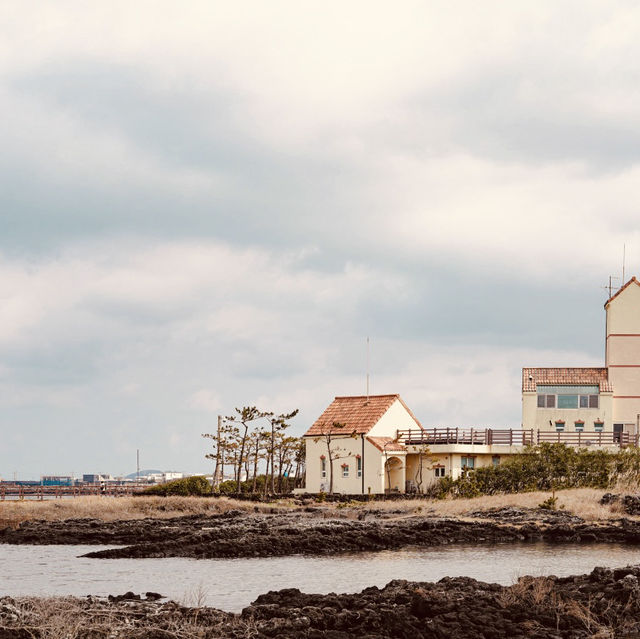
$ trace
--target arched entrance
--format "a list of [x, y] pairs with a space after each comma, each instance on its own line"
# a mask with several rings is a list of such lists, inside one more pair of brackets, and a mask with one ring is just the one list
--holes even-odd
[[405, 484], [405, 469], [403, 461], [401, 458], [394, 456], [388, 458], [385, 463], [385, 493], [394, 492], [404, 492]]

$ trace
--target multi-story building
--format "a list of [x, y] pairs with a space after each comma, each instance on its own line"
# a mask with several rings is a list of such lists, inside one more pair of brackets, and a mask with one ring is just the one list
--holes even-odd
[[537, 440], [596, 445], [610, 445], [637, 443], [638, 427], [640, 416], [640, 284], [634, 277], [606, 302], [605, 366], [600, 368], [523, 368], [522, 383], [522, 426], [524, 430], [534, 430]]

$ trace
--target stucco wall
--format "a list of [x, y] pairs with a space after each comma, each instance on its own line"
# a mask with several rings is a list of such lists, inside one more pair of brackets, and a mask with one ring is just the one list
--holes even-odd
[[[368, 494], [369, 490], [373, 494], [384, 492], [384, 454], [364, 438], [364, 456], [363, 452], [363, 441], [360, 435], [356, 438], [348, 437], [332, 438], [331, 448], [339, 458], [334, 460], [334, 468], [333, 491], [338, 493], [355, 494]], [[313, 437], [306, 437], [305, 441], [306, 445], [306, 472], [305, 487], [306, 491], [312, 493], [329, 490], [330, 470], [326, 441], [322, 438], [315, 442]], [[358, 454], [363, 459], [363, 477], [357, 477], [357, 458]], [[321, 456], [326, 457], [327, 469], [326, 479], [321, 477]], [[349, 477], [343, 477], [342, 464], [349, 464]]]
[[607, 322], [606, 363], [609, 368], [609, 379], [613, 385], [614, 399], [612, 420], [616, 423], [637, 423], [640, 412], [640, 286], [633, 283], [607, 306]]
[[369, 432], [367, 435], [377, 437], [383, 436], [396, 437], [396, 429], [419, 429], [418, 425], [399, 400], [397, 398], [383, 416]]
[[603, 432], [612, 432], [614, 419], [613, 398], [611, 393], [600, 393], [599, 400], [599, 408], [581, 408], [573, 409], [537, 408], [537, 393], [526, 391], [523, 395], [523, 429], [527, 430], [531, 429], [549, 432], [555, 432], [555, 422], [559, 420], [565, 420], [565, 432], [576, 432], [575, 422], [580, 420], [584, 421], [584, 432], [594, 432], [594, 421], [600, 421], [604, 422]]

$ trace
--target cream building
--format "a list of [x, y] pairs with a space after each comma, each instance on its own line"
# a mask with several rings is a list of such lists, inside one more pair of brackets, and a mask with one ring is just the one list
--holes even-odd
[[397, 393], [389, 395], [336, 397], [333, 401], [305, 434], [306, 452], [306, 486], [303, 492], [335, 492], [347, 494], [369, 494], [421, 492], [433, 482], [444, 476], [459, 477], [462, 472], [483, 466], [499, 464], [502, 456], [517, 453], [529, 440], [522, 430], [501, 430], [442, 428], [425, 429]]
[[634, 277], [606, 302], [605, 366], [601, 368], [524, 368], [522, 379], [522, 427], [536, 433], [536, 441], [558, 441], [581, 445], [614, 446], [638, 443], [640, 412], [640, 284]]

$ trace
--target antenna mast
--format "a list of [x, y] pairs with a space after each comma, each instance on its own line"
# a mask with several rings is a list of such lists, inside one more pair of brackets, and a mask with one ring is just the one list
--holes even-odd
[[369, 345], [370, 341], [368, 335], [366, 341], [367, 346], [366, 359], [366, 400], [368, 404], [369, 398], [369, 366], [370, 362], [369, 349]]
[[625, 283], [625, 269], [626, 263], [625, 265], [626, 259], [626, 244], [623, 244], [623, 253], [622, 274], [622, 285], [626, 284]]
[[612, 297], [613, 281], [613, 280], [618, 279], [617, 277], [609, 275], [609, 281], [608, 285], [603, 286], [602, 288], [607, 291], [608, 291], [608, 297], [610, 298]]

